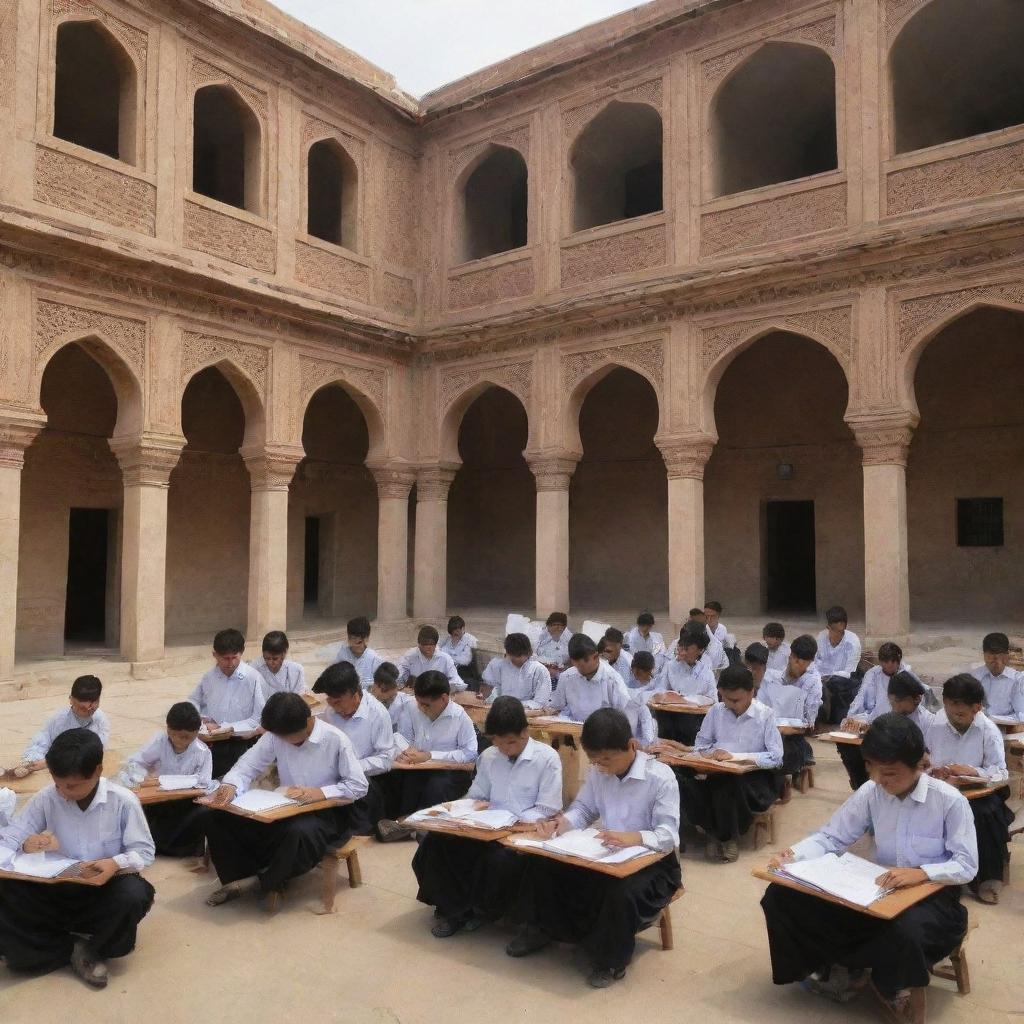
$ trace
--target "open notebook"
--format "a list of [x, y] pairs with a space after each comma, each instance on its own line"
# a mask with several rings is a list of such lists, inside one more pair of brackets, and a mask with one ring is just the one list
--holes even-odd
[[236, 796], [231, 802], [232, 806], [241, 810], [255, 813], [268, 811], [287, 806], [296, 805], [296, 801], [278, 792], [254, 789]]
[[885, 868], [850, 853], [839, 855], [829, 853], [820, 857], [785, 865], [776, 873], [798, 880], [811, 887], [863, 907], [867, 906], [894, 890], [880, 888], [875, 880], [886, 872]]
[[494, 809], [474, 810], [475, 800], [463, 799], [421, 810], [405, 819], [409, 824], [430, 819], [457, 827], [461, 826], [495, 830], [507, 829], [517, 822], [517, 816], [506, 810]]
[[44, 851], [33, 853], [18, 853], [5, 849], [0, 849], [0, 869], [37, 878], [54, 878], [65, 873], [69, 875], [78, 874], [75, 869], [80, 862], [53, 851]]
[[[715, 699], [703, 694], [697, 694], [689, 695], [669, 690], [671, 691], [658, 691], [653, 696], [655, 703], [659, 703], [670, 707], [674, 704], [682, 703], [696, 706], [709, 707], [715, 703]], [[665, 697], [665, 693], [675, 693], [683, 699], [681, 701]]]
[[199, 788], [198, 779], [197, 775], [161, 775], [158, 777], [159, 789], [165, 791], [178, 791]]
[[523, 837], [513, 837], [512, 842], [518, 846], [541, 848], [550, 852], [603, 863], [622, 863], [653, 852], [644, 846], [637, 846], [614, 850], [605, 846], [597, 838], [598, 830], [591, 828], [583, 830], [572, 830], [558, 837], [547, 840], [540, 840]]

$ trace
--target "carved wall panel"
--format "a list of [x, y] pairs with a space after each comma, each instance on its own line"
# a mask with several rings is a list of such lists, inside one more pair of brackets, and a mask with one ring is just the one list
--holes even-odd
[[451, 151], [448, 158], [449, 181], [454, 182], [475, 159], [492, 145], [506, 146], [519, 152], [528, 163], [529, 159], [530, 135], [529, 125], [525, 124], [519, 126], [503, 129], [483, 140], [478, 140]]
[[386, 310], [394, 309], [406, 314], [414, 313], [416, 308], [416, 291], [415, 282], [409, 278], [385, 272], [380, 279], [378, 304]]
[[899, 304], [899, 353], [905, 355], [919, 338], [953, 318], [959, 312], [968, 310], [977, 305], [986, 303], [1014, 306], [1024, 309], [1024, 282], [978, 286], [904, 300]]
[[111, 314], [53, 299], [38, 298], [35, 305], [35, 333], [33, 343], [33, 355], [36, 372], [41, 372], [54, 350], [69, 341], [81, 339], [93, 334], [101, 336], [131, 369], [140, 383], [145, 379], [145, 371], [148, 327], [145, 320]]
[[333, 252], [297, 240], [295, 251], [297, 280], [304, 284], [330, 293], [340, 299], [351, 299], [365, 304], [369, 302], [369, 290], [370, 272], [367, 266], [340, 253]]
[[666, 229], [663, 224], [601, 237], [563, 248], [561, 255], [561, 283], [563, 287], [572, 287], [620, 274], [637, 272], [665, 265], [667, 261]]
[[382, 253], [384, 258], [403, 267], [413, 268], [419, 264], [419, 220], [418, 167], [416, 159], [405, 151], [385, 145], [383, 149], [382, 181], [379, 187], [382, 198], [383, 213], [382, 234]]
[[885, 7], [885, 22], [886, 36], [889, 43], [893, 41], [895, 37], [906, 22], [917, 11], [932, 0], [886, 0]]
[[490, 304], [533, 294], [535, 287], [533, 258], [526, 259], [451, 276], [448, 283], [448, 308], [454, 310]]
[[276, 252], [274, 234], [272, 230], [220, 211], [216, 211], [186, 199], [184, 245], [188, 248], [195, 249], [256, 270], [273, 273], [276, 267]]
[[310, 399], [321, 387], [340, 381], [345, 381], [365, 396], [383, 417], [385, 409], [386, 370], [340, 363], [303, 355], [300, 359], [299, 388], [299, 410], [300, 426]]
[[191, 96], [198, 89], [206, 85], [227, 82], [238, 92], [266, 127], [268, 121], [269, 109], [268, 93], [264, 90], [255, 88], [231, 73], [216, 66], [209, 61], [193, 53], [188, 64], [188, 78], [190, 98], [189, 105], [189, 118], [191, 123]]
[[463, 369], [453, 369], [442, 373], [440, 379], [441, 412], [446, 412], [467, 390], [482, 380], [486, 380], [506, 388], [520, 399], [524, 407], [529, 410], [533, 384], [533, 363], [529, 360], [497, 366], [476, 366]]
[[236, 365], [251, 381], [262, 401], [266, 399], [269, 362], [269, 349], [256, 345], [195, 331], [184, 331], [182, 338], [182, 346], [180, 380], [183, 385], [202, 367], [227, 359]]
[[630, 342], [608, 348], [569, 353], [562, 356], [561, 365], [562, 382], [565, 393], [571, 393], [582, 380], [604, 365], [617, 364], [636, 370], [648, 379], [660, 395], [664, 381], [664, 342], [659, 338]]
[[51, 11], [55, 22], [67, 16], [86, 16], [94, 18], [103, 24], [118, 40], [122, 44], [134, 61], [139, 75], [140, 90], [144, 92], [144, 87], [148, 58], [148, 33], [115, 17], [102, 8], [84, 0], [52, 0]]
[[634, 86], [612, 95], [606, 95], [563, 111], [562, 120], [563, 137], [569, 145], [578, 132], [611, 101], [646, 103], [661, 111], [663, 103], [663, 82], [660, 77]]

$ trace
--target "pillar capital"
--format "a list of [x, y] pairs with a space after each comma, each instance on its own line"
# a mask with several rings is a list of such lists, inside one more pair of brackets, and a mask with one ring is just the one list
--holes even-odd
[[439, 464], [422, 465], [417, 468], [415, 477], [418, 502], [431, 501], [446, 501], [450, 487], [459, 469], [459, 465], [455, 463], [437, 463]]
[[712, 453], [717, 439], [712, 434], [696, 434], [656, 437], [655, 442], [665, 461], [668, 479], [688, 479], [703, 480], [705, 467]]
[[270, 445], [262, 447], [242, 448], [241, 454], [248, 470], [252, 491], [287, 491], [290, 485], [297, 467], [305, 456], [304, 450], [299, 446], [277, 445]]
[[4, 416], [0, 418], [0, 468], [21, 469], [24, 463], [24, 455], [26, 450], [46, 424], [45, 416], [18, 415], [12, 417]]
[[124, 486], [145, 486], [168, 487], [170, 473], [178, 463], [186, 441], [183, 435], [144, 433], [139, 435], [112, 438], [107, 442], [121, 467]]
[[406, 463], [384, 464], [368, 466], [376, 482], [380, 499], [407, 499], [416, 480], [416, 474], [413, 467]]
[[580, 459], [580, 454], [566, 450], [538, 453], [524, 453], [529, 467], [535, 478], [537, 492], [568, 491], [571, 478]]
[[846, 421], [854, 433], [857, 444], [862, 450], [862, 466], [892, 465], [906, 467], [913, 434], [919, 418], [910, 412], [900, 410], [889, 413], [859, 413], [848, 416]]

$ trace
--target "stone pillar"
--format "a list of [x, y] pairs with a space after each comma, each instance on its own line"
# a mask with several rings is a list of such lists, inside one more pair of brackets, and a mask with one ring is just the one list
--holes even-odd
[[0, 422], [0, 680], [11, 680], [14, 671], [17, 610], [21, 477], [25, 452], [44, 425], [45, 419], [27, 418], [14, 420], [6, 419]]
[[421, 467], [416, 474], [417, 497], [416, 502], [414, 588], [414, 617], [422, 621], [440, 621], [445, 617], [447, 609], [446, 583], [447, 553], [447, 503], [449, 490], [459, 467], [452, 463]]
[[170, 475], [179, 460], [185, 441], [180, 435], [148, 435], [110, 439], [109, 444], [121, 467], [123, 480], [123, 506], [121, 572], [120, 647], [122, 658], [133, 663], [159, 662], [165, 655], [165, 608], [168, 492]]
[[241, 453], [248, 469], [251, 483], [250, 543], [247, 634], [256, 645], [269, 630], [285, 630], [287, 622], [288, 547], [288, 509], [289, 487], [297, 466], [304, 456], [302, 449], [282, 446], [270, 446], [254, 450], [243, 449]]
[[543, 619], [552, 611], [569, 612], [569, 484], [579, 459], [578, 455], [567, 454], [528, 456], [527, 461], [536, 481], [536, 565], [535, 574], [536, 616]]
[[705, 467], [714, 447], [715, 439], [708, 435], [693, 435], [684, 437], [655, 439], [664, 459], [668, 481], [668, 547], [669, 617], [674, 626], [678, 626], [687, 619], [690, 607], [703, 606], [705, 585], [705, 552], [703, 480]]
[[889, 418], [872, 420], [852, 418], [848, 421], [862, 450], [865, 570], [865, 643], [873, 645], [884, 640], [906, 641], [910, 631], [908, 542], [906, 484], [906, 465], [916, 419], [906, 414]]
[[378, 487], [378, 579], [377, 622], [395, 622], [407, 619], [408, 559], [408, 531], [409, 495], [416, 476], [409, 468], [370, 467]]

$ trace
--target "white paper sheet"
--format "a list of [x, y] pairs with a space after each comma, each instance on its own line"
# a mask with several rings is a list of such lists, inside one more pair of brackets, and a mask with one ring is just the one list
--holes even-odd
[[821, 857], [785, 865], [780, 873], [792, 877], [820, 890], [865, 908], [891, 890], [880, 889], [875, 880], [885, 872], [885, 868], [850, 853], [845, 853], [839, 856], [830, 853]]
[[39, 878], [54, 878], [80, 862], [73, 859], [68, 858], [59, 853], [50, 851], [42, 851], [35, 853], [23, 853], [15, 855], [12, 861], [5, 866], [5, 870]]
[[572, 830], [558, 837], [545, 841], [544, 847], [550, 851], [589, 860], [611, 863], [619, 863], [650, 852], [644, 846], [630, 847], [620, 850], [611, 850], [597, 839], [598, 830], [592, 828], [583, 830]]
[[582, 625], [579, 631], [593, 640], [596, 645], [604, 636], [610, 624], [597, 622], [592, 620], [585, 620]]
[[198, 777], [195, 775], [160, 775], [158, 778], [159, 788], [164, 791], [178, 791], [198, 788]]
[[231, 805], [242, 810], [253, 812], [263, 812], [286, 806], [295, 805], [296, 801], [280, 793], [264, 790], [250, 790], [242, 794], [238, 795], [231, 801]]
[[530, 724], [540, 725], [560, 723], [565, 724], [583, 725], [582, 721], [573, 719], [559, 715], [553, 716], [535, 716], [530, 719]]
[[505, 829], [516, 823], [518, 818], [509, 811], [497, 809], [474, 810], [475, 800], [465, 799], [452, 802], [448, 807], [437, 805], [417, 812], [405, 819], [411, 823], [428, 820], [449, 823], [453, 826], [461, 825], [493, 830]]
[[838, 731], [834, 731], [827, 734], [830, 737], [841, 739], [855, 739], [859, 738], [859, 734], [850, 732]]
[[802, 719], [784, 718], [779, 718], [775, 721], [777, 725], [786, 727], [801, 728], [805, 727], [805, 723]]

